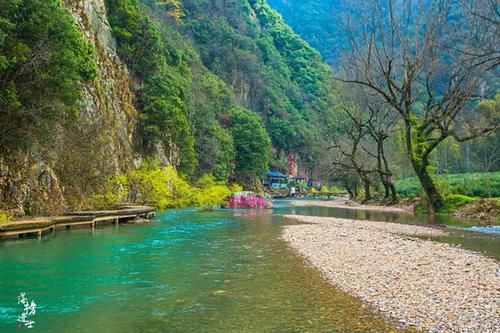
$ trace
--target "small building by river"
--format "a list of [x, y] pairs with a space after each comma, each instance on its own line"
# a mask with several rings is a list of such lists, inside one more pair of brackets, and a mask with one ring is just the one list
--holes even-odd
[[289, 177], [286, 175], [277, 171], [269, 171], [266, 178], [263, 182], [263, 184], [264, 188], [268, 189], [272, 189], [287, 188], [288, 186]]

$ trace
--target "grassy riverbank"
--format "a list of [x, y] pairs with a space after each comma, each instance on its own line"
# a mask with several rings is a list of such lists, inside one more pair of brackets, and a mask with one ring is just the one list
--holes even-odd
[[[436, 213], [442, 215], [451, 215], [462, 217], [497, 221], [500, 214], [500, 172], [491, 172], [489, 173], [472, 173], [440, 175], [435, 175], [434, 179], [444, 200], [444, 206], [439, 209]], [[420, 183], [416, 177], [394, 181], [395, 188], [400, 200], [398, 207], [402, 207], [420, 213], [426, 213], [427, 209], [427, 204], [420, 199], [425, 196]], [[376, 205], [384, 203], [375, 199], [372, 203]]]
[[[443, 191], [455, 194], [472, 197], [500, 197], [500, 172], [491, 172], [489, 173], [472, 173], [458, 174], [438, 175], [434, 176], [438, 184]], [[407, 197], [412, 198], [420, 196], [422, 192], [421, 185], [415, 177], [395, 181], [396, 191], [402, 197]]]
[[[290, 202], [292, 206], [313, 207], [321, 207], [338, 208], [354, 210], [362, 210], [380, 212], [415, 214], [418, 216], [424, 215], [422, 208], [422, 204], [418, 198], [401, 200], [397, 205], [386, 205], [381, 202], [371, 202], [367, 204], [363, 204], [350, 200], [346, 197], [338, 197], [332, 200], [298, 200]], [[451, 216], [468, 219], [479, 220], [483, 220], [487, 224], [495, 224], [500, 223], [500, 198], [491, 198], [487, 199], [481, 198], [472, 198], [472, 200], [467, 200], [464, 202], [459, 200], [454, 202], [455, 206], [447, 205], [447, 211], [440, 211], [437, 215]]]

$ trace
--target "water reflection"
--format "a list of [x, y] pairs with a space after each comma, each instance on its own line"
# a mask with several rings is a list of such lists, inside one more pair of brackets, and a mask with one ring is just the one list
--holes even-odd
[[435, 225], [460, 226], [462, 227], [483, 225], [488, 223], [487, 221], [470, 219], [463, 219], [450, 216], [440, 215], [429, 215], [425, 214], [417, 215], [404, 213], [375, 211], [328, 207], [310, 206], [308, 207], [290, 206], [288, 200], [280, 200], [275, 207], [276, 211], [292, 214], [318, 216], [327, 216], [350, 219], [369, 220], [387, 222], [424, 225]]

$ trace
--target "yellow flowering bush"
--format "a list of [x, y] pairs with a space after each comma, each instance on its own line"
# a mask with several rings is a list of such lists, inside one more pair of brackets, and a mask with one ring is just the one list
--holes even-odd
[[158, 209], [172, 208], [199, 207], [205, 209], [213, 209], [223, 204], [226, 197], [233, 192], [237, 192], [243, 189], [238, 185], [227, 186], [224, 182], [218, 182], [212, 174], [204, 174], [193, 186], [180, 175], [173, 166], [162, 167], [158, 160], [146, 160], [137, 168], [125, 174], [120, 174], [109, 179], [105, 185], [103, 191], [93, 196], [92, 205], [97, 208], [105, 208], [115, 206], [121, 203], [130, 202], [157, 206]]

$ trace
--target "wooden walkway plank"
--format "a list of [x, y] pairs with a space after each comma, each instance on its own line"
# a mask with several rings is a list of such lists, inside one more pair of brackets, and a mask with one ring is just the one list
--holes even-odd
[[121, 220], [126, 220], [141, 217], [148, 219], [155, 216], [155, 208], [147, 206], [126, 206], [117, 210], [95, 211], [67, 212], [63, 216], [47, 217], [40, 217], [16, 220], [5, 222], [0, 224], [0, 239], [8, 237], [35, 234], [39, 240], [48, 229], [54, 233], [57, 227], [63, 228], [64, 227], [69, 228], [72, 226], [89, 225], [94, 232], [97, 222], [111, 221], [118, 226]]

